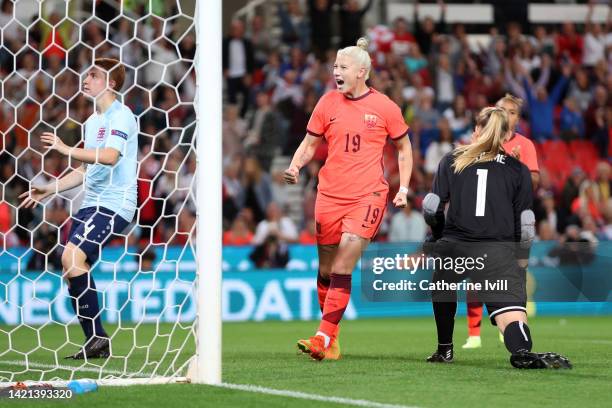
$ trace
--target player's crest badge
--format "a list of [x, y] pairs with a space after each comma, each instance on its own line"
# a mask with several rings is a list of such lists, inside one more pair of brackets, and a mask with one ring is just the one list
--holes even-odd
[[100, 127], [97, 133], [96, 141], [99, 142], [103, 141], [105, 137], [106, 130], [104, 127]]
[[368, 128], [372, 128], [376, 126], [377, 120], [377, 116], [372, 114], [365, 114], [364, 117], [364, 121], [366, 125]]

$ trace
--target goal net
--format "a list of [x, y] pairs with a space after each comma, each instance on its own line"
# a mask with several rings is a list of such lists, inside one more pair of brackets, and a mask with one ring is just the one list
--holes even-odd
[[[0, 382], [53, 381], [87, 378], [124, 382], [185, 381], [199, 345], [196, 334], [199, 305], [197, 297], [196, 217], [199, 210], [195, 186], [197, 163], [201, 161], [196, 144], [196, 0], [65, 1], [2, 1], [0, 63], [0, 169]], [[85, 338], [71, 304], [61, 260], [72, 224], [84, 198], [83, 186], [55, 194], [31, 208], [24, 208], [19, 197], [33, 186], [51, 184], [82, 164], [40, 143], [42, 132], [55, 132], [67, 146], [83, 147], [85, 123], [94, 110], [93, 103], [81, 91], [84, 75], [96, 58], [115, 58], [126, 67], [126, 79], [117, 99], [132, 110], [138, 124], [137, 210], [133, 220], [125, 230], [110, 236], [91, 272], [95, 280], [101, 320], [110, 339], [110, 358], [65, 360], [83, 347]]]

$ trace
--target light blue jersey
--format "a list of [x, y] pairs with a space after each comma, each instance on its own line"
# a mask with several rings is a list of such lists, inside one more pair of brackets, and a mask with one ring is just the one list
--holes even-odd
[[130, 223], [134, 216], [137, 205], [137, 176], [138, 126], [135, 116], [129, 108], [118, 101], [114, 101], [107, 111], [102, 114], [96, 112], [89, 117], [85, 124], [85, 148], [87, 149], [111, 147], [119, 151], [121, 155], [116, 165], [86, 164], [85, 189], [85, 195], [81, 208], [94, 207], [104, 207], [116, 213]]

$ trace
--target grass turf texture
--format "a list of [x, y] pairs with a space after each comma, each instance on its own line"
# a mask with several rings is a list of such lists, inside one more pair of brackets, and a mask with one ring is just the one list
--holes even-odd
[[[386, 319], [344, 321], [341, 336], [343, 359], [337, 362], [325, 361], [318, 363], [296, 353], [295, 340], [313, 334], [317, 324], [313, 322], [228, 323], [224, 325], [223, 344], [223, 382], [248, 384], [329, 396], [422, 407], [452, 406], [457, 407], [476, 407], [481, 406], [516, 407], [566, 406], [597, 407], [610, 406], [612, 398], [608, 390], [612, 380], [612, 317], [587, 317], [573, 316], [568, 318], [550, 317], [533, 318], [530, 325], [536, 351], [556, 351], [568, 356], [576, 367], [572, 371], [516, 370], [509, 365], [507, 351], [497, 337], [497, 331], [486, 324], [483, 328], [483, 348], [463, 351], [460, 347], [467, 335], [464, 319], [457, 319], [455, 335], [456, 350], [455, 363], [450, 365], [426, 364], [423, 359], [435, 349], [435, 330], [432, 318]], [[101, 387], [98, 392], [77, 396], [74, 402], [86, 404], [88, 408], [113, 406], [136, 407], [153, 404], [181, 406], [253, 406], [284, 407], [313, 406], [323, 404], [318, 402], [196, 385], [168, 385], [163, 386]], [[125, 336], [124, 344], [115, 344], [116, 349], [126, 352], [133, 342], [140, 345], [153, 340], [155, 345], [165, 347], [167, 340], [154, 339], [155, 325], [140, 326], [135, 337]], [[109, 363], [106, 368], [136, 370], [145, 367], [146, 349], [136, 349], [130, 358]], [[65, 331], [59, 327], [48, 327], [44, 338], [51, 345], [64, 343]], [[31, 361], [52, 365], [49, 353], [36, 352], [29, 355]], [[70, 402], [37, 402], [17, 402], [18, 406], [59, 406]], [[7, 350], [7, 336], [3, 333], [0, 339], [0, 350]], [[21, 368], [0, 364], [0, 371], [14, 371]], [[157, 346], [156, 351], [149, 355], [149, 362], [162, 353]], [[79, 328], [71, 325], [70, 332], [76, 339]], [[4, 355], [0, 360], [15, 360], [16, 356]], [[171, 342], [180, 342], [186, 335], [180, 334]], [[159, 332], [169, 332], [168, 327], [160, 327]], [[59, 364], [74, 364], [61, 360]]]

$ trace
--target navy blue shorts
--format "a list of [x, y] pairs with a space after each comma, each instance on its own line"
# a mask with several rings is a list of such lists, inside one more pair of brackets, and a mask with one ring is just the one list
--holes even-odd
[[112, 211], [103, 207], [89, 207], [79, 210], [77, 214], [72, 217], [72, 224], [68, 240], [82, 250], [86, 254], [89, 265], [92, 266], [100, 257], [102, 248], [107, 244], [111, 235], [121, 233], [130, 223]]

